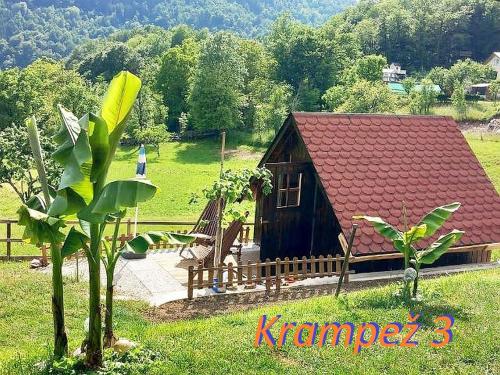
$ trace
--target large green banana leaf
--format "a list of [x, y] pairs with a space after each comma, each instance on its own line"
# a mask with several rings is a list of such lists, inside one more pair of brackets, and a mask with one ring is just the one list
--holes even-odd
[[110, 183], [105, 186], [98, 197], [86, 208], [78, 213], [79, 219], [92, 223], [103, 223], [108, 215], [120, 212], [125, 208], [136, 207], [139, 203], [144, 202], [152, 198], [157, 191], [157, 187], [149, 182], [140, 180], [118, 180]]
[[353, 220], [364, 220], [369, 222], [374, 228], [378, 233], [387, 238], [393, 240], [402, 239], [402, 233], [379, 217], [376, 217], [364, 215], [357, 216], [353, 216]]
[[110, 148], [108, 130], [106, 122], [101, 118], [91, 113], [90, 113], [83, 116], [79, 121], [80, 126], [87, 131], [89, 138], [89, 143], [91, 148], [92, 158], [92, 165], [90, 179], [92, 182], [96, 182], [97, 180], [105, 170]]
[[119, 180], [109, 183], [104, 187], [93, 208], [92, 212], [99, 214], [107, 214], [121, 211], [123, 208], [136, 207], [138, 203], [144, 202], [152, 198], [155, 194], [157, 190], [157, 187], [148, 181], [136, 180]]
[[87, 243], [89, 239], [88, 235], [78, 230], [74, 227], [72, 227], [66, 237], [61, 249], [61, 253], [64, 258], [73, 254], [79, 250], [85, 248]]
[[433, 210], [424, 216], [417, 225], [419, 226], [425, 223], [427, 227], [424, 238], [432, 236], [444, 223], [461, 205], [459, 202], [455, 202], [442, 206], [438, 207]]
[[411, 244], [423, 238], [424, 238], [427, 228], [426, 224], [422, 224], [420, 225], [411, 227], [408, 231], [403, 233], [404, 242], [408, 244]]
[[177, 233], [165, 232], [151, 231], [146, 233], [139, 235], [131, 240], [126, 242], [123, 250], [138, 253], [143, 253], [147, 251], [150, 245], [153, 245], [161, 241], [165, 241], [170, 244], [175, 245], [185, 245], [191, 243], [196, 239], [196, 235], [181, 234]]
[[109, 136], [109, 143], [110, 147], [108, 157], [107, 165], [109, 165], [113, 156], [124, 129], [126, 120], [133, 107], [136, 98], [141, 88], [141, 80], [130, 72], [123, 71], [116, 75], [111, 82], [103, 101], [99, 116], [106, 122]]
[[52, 217], [43, 212], [38, 211], [30, 208], [23, 204], [18, 211], [19, 217], [19, 225], [25, 227], [23, 235], [23, 240], [36, 245], [40, 245], [44, 243], [58, 243], [64, 241], [64, 235], [60, 230], [66, 226], [63, 220], [58, 218]]
[[416, 257], [417, 262], [423, 264], [432, 264], [440, 257], [454, 244], [460, 240], [464, 233], [463, 231], [455, 230], [445, 235], [441, 236], [433, 243], [426, 249], [421, 251], [417, 252]]
[[72, 113], [61, 106], [59, 107], [62, 123], [61, 129], [55, 138], [58, 148], [52, 155], [54, 159], [62, 165], [64, 169], [59, 186], [57, 195], [49, 211], [51, 216], [66, 216], [74, 214], [91, 202], [93, 195], [93, 187], [91, 179], [92, 159], [92, 154], [87, 131], [81, 128], [78, 120]]

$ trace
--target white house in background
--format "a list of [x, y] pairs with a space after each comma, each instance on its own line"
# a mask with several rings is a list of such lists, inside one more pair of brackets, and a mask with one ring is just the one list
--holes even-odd
[[399, 82], [406, 78], [406, 70], [402, 70], [400, 64], [395, 63], [391, 63], [389, 67], [382, 70], [382, 78], [383, 82], [389, 83], [390, 82]]
[[486, 64], [492, 67], [492, 69], [496, 71], [497, 73], [497, 79], [500, 79], [500, 52], [493, 52], [490, 56], [486, 61], [485, 64]]

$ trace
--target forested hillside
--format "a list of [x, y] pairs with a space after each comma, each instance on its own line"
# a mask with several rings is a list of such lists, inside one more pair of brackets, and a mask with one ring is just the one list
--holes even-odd
[[356, 0], [217, 0], [213, 1], [197, 0], [114, 0], [110, 1], [88, 0], [28, 0], [24, 1], [8, 0], [0, 0], [0, 67], [23, 66], [40, 56], [59, 58], [67, 56], [74, 47], [87, 39], [105, 36], [116, 30], [151, 24], [167, 28], [180, 24], [186, 24], [196, 28], [208, 28], [212, 30], [230, 30], [245, 36], [254, 36], [263, 34], [271, 22], [284, 12], [289, 12], [297, 19], [308, 24], [320, 24], [352, 3]]

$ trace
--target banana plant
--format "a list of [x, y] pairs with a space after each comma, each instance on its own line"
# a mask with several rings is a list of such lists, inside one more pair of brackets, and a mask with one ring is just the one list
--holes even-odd
[[52, 263], [52, 296], [51, 300], [54, 331], [54, 357], [59, 359], [68, 354], [68, 341], [65, 328], [64, 313], [64, 303], [62, 269], [63, 259], [60, 249], [60, 244], [64, 239], [64, 234], [62, 230], [66, 225], [65, 221], [59, 218], [48, 216], [47, 211], [55, 194], [53, 189], [48, 184], [35, 117], [33, 116], [26, 121], [30, 146], [32, 151], [42, 191], [39, 195], [33, 197], [20, 207], [18, 211], [20, 225], [25, 227], [23, 238], [26, 242], [40, 246], [45, 243], [50, 243]]
[[417, 242], [430, 237], [434, 235], [460, 206], [460, 203], [454, 202], [434, 209], [424, 216], [416, 225], [405, 231], [401, 231], [389, 224], [379, 217], [368, 216], [364, 215], [354, 216], [353, 220], [364, 220], [371, 224], [378, 233], [392, 241], [394, 248], [404, 255], [404, 267], [405, 271], [412, 266], [416, 272], [407, 274], [415, 274], [409, 278], [405, 278], [405, 293], [409, 295], [409, 279], [413, 279], [413, 286], [412, 297], [415, 298], [417, 294], [419, 270], [423, 264], [432, 264], [438, 259], [452, 246], [461, 239], [464, 232], [459, 230], [453, 230], [449, 233], [441, 236], [434, 242], [424, 249], [420, 250], [416, 247]]
[[[113, 306], [114, 284], [114, 274], [117, 263], [121, 255], [125, 252], [131, 252], [143, 254], [148, 250], [150, 246], [160, 242], [164, 242], [169, 244], [182, 246], [191, 243], [197, 238], [196, 235], [181, 234], [169, 232], [157, 231], [152, 231], [141, 234], [126, 242], [122, 245], [118, 246], [119, 229], [122, 220], [126, 214], [126, 210], [122, 210], [114, 214], [106, 216], [106, 224], [114, 224], [113, 235], [110, 242], [105, 238], [100, 239], [102, 244], [105, 256], [101, 258], [106, 274], [105, 320], [103, 342], [103, 347], [112, 347], [116, 340], [113, 329]], [[88, 244], [91, 240], [90, 235], [84, 224], [80, 229], [72, 228], [71, 229], [62, 248], [62, 252], [64, 256], [68, 256], [81, 249], [90, 252]]]
[[[79, 243], [86, 253], [89, 267], [89, 332], [86, 344], [86, 365], [91, 368], [101, 367], [102, 363], [101, 309], [100, 300], [100, 269], [102, 240], [106, 224], [106, 217], [127, 207], [136, 207], [138, 203], [151, 199], [157, 190], [156, 186], [146, 181], [134, 180], [122, 180], [106, 183], [108, 172], [128, 117], [141, 86], [141, 80], [129, 72], [121, 72], [111, 81], [98, 114], [88, 113], [79, 119], [60, 105], [61, 127], [55, 138], [58, 148], [51, 157], [63, 166], [63, 172], [55, 198], [51, 202], [45, 215], [22, 208], [20, 214], [26, 227], [31, 229], [32, 234], [39, 234], [39, 227], [47, 228], [47, 224], [54, 229], [50, 232], [52, 239], [51, 244], [60, 240], [59, 229], [67, 219], [77, 217], [80, 221], [80, 228], [75, 227], [70, 230], [62, 246], [52, 253], [56, 259], [70, 255], [74, 247], [73, 242]], [[41, 238], [32, 237], [35, 242]], [[89, 244], [84, 243], [87, 237]]]

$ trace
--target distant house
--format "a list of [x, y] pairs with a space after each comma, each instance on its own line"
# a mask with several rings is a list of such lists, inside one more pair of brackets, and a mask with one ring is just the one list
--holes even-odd
[[485, 64], [490, 65], [494, 71], [495, 70], [497, 72], [497, 76], [496, 79], [500, 79], [500, 52], [493, 52], [489, 58], [485, 61]]
[[[362, 214], [380, 216], [393, 225], [401, 227], [401, 210], [403, 200], [407, 208], [408, 223], [416, 223], [426, 213], [435, 207], [456, 201], [463, 205], [446, 224], [439, 234], [454, 228], [466, 231], [454, 253], [447, 254], [439, 260], [439, 264], [455, 264], [485, 261], [488, 257], [487, 245], [500, 242], [500, 197], [464, 138], [454, 120], [450, 117], [315, 113], [291, 113], [259, 164], [268, 168], [273, 174], [273, 191], [267, 197], [258, 191], [256, 202], [255, 241], [260, 247], [260, 259], [344, 254], [338, 235], [347, 237], [353, 223], [352, 216]], [[355, 256], [390, 253], [395, 251], [391, 243], [375, 232], [371, 226], [361, 223], [352, 249]], [[358, 271], [394, 268], [400, 268], [400, 261], [379, 261], [356, 264]], [[482, 252], [479, 258], [474, 250]]]
[[389, 67], [382, 70], [382, 78], [383, 82], [389, 83], [390, 82], [399, 82], [406, 78], [406, 70], [402, 70], [400, 64], [395, 63], [391, 63]]

